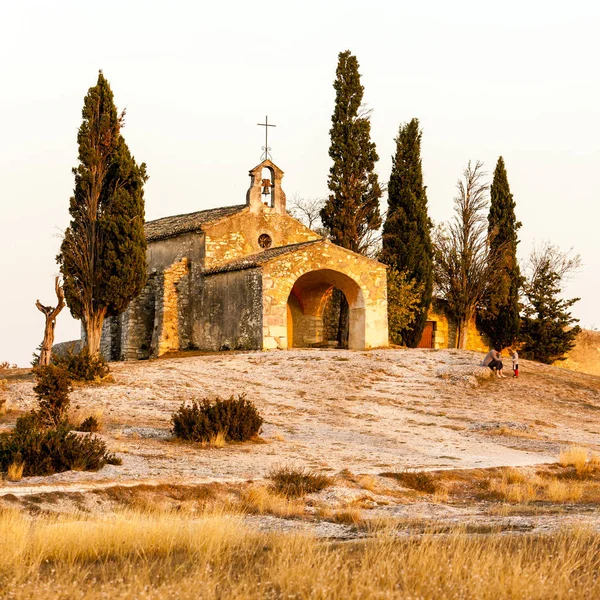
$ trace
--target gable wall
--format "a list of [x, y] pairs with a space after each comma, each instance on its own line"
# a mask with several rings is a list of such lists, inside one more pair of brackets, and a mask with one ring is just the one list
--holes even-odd
[[276, 247], [313, 240], [320, 239], [320, 236], [306, 227], [289, 215], [273, 213], [269, 207], [264, 207], [259, 212], [253, 213], [246, 209], [219, 222], [205, 226], [205, 268], [209, 269], [230, 261], [261, 252], [263, 250], [258, 243], [259, 236], [264, 233], [268, 234], [273, 240], [272, 247]]
[[153, 270], [160, 272], [171, 265], [186, 258], [193, 264], [202, 265], [204, 257], [204, 234], [201, 232], [191, 232], [169, 238], [149, 242], [147, 250], [147, 267], [149, 274]]
[[[311, 272], [326, 270], [346, 276], [360, 289], [362, 307], [355, 309], [364, 313], [364, 323], [363, 342], [365, 348], [384, 347], [388, 345], [387, 296], [386, 267], [382, 264], [366, 258], [325, 241], [320, 243], [300, 248], [294, 251], [276, 258], [263, 265], [263, 349], [287, 348], [289, 344], [288, 335], [288, 318], [287, 307], [289, 295], [295, 283], [301, 276]], [[348, 298], [352, 324], [352, 299]], [[342, 285], [334, 284], [344, 291]]]

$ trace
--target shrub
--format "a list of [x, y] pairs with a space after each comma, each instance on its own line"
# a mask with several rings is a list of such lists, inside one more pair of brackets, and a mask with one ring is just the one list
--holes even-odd
[[383, 473], [380, 475], [387, 477], [391, 477], [398, 480], [404, 486], [417, 491], [432, 494], [436, 492], [438, 487], [437, 483], [433, 475], [425, 471], [414, 470], [410, 470], [406, 470], [401, 472]]
[[209, 442], [220, 434], [224, 435], [226, 441], [246, 441], [256, 436], [260, 431], [263, 421], [254, 404], [243, 394], [236, 398], [232, 395], [229, 399], [223, 400], [217, 398], [212, 403], [207, 399], [192, 402], [188, 407], [184, 402], [172, 416], [172, 433], [179, 438], [196, 442]]
[[56, 425], [65, 419], [70, 404], [69, 395], [71, 389], [69, 374], [63, 367], [54, 365], [36, 367], [34, 370], [37, 382], [33, 389], [38, 397], [39, 403], [39, 417], [44, 424], [48, 426], [52, 426]]
[[53, 354], [51, 361], [55, 365], [65, 368], [73, 381], [98, 381], [104, 379], [109, 375], [110, 371], [108, 364], [102, 355], [95, 357], [91, 356], [87, 348], [85, 348], [78, 353], [70, 351], [60, 355]]
[[292, 498], [298, 497], [310, 493], [316, 493], [331, 485], [331, 479], [327, 476], [307, 469], [288, 466], [285, 466], [276, 468], [269, 473], [267, 477], [272, 481], [272, 487], [275, 492], [281, 495]]
[[4, 392], [5, 392], [7, 387], [7, 383], [8, 383], [6, 379], [0, 379], [0, 415], [4, 413], [5, 412], [6, 402], [6, 397]]
[[98, 470], [106, 464], [122, 464], [119, 458], [107, 452], [106, 444], [100, 439], [92, 436], [75, 434], [70, 429], [69, 425], [64, 422], [55, 427], [46, 427], [37, 414], [31, 413], [18, 419], [14, 431], [0, 435], [0, 470], [7, 470], [12, 463], [23, 464], [23, 476], [43, 476], [70, 470]]
[[92, 433], [100, 431], [100, 424], [98, 420], [95, 416], [90, 416], [83, 420], [83, 421], [76, 429], [80, 432], [88, 432]]
[[[34, 389], [39, 401], [39, 409], [28, 413], [18, 418], [14, 430], [0, 435], [0, 471], [10, 471], [14, 476], [21, 468], [21, 475], [30, 476], [42, 476], [69, 470], [98, 470], [106, 464], [121, 464], [120, 459], [107, 452], [106, 443], [100, 439], [92, 436], [74, 434], [66, 416], [69, 405], [69, 393], [71, 389], [69, 375], [64, 367], [53, 365], [36, 367], [35, 372], [37, 383]], [[86, 419], [88, 427], [98, 423], [94, 416]]]

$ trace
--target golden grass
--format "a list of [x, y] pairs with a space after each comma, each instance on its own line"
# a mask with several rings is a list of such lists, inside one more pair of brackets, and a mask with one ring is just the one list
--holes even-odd
[[580, 482], [571, 480], [565, 481], [553, 479], [547, 483], [545, 491], [547, 498], [552, 502], [560, 503], [573, 502], [580, 500], [583, 494], [583, 486]]
[[11, 482], [17, 482], [21, 480], [23, 476], [24, 466], [23, 462], [14, 462], [8, 466], [7, 473], [7, 480]]
[[505, 473], [500, 480], [495, 479], [490, 482], [489, 490], [499, 496], [504, 500], [510, 503], [526, 504], [539, 499], [539, 493], [542, 486], [542, 479], [536, 476], [525, 479], [521, 481], [514, 481], [514, 477], [510, 474]]
[[375, 477], [367, 474], [368, 475], [362, 475], [356, 478], [356, 483], [363, 489], [367, 491], [374, 492], [377, 490], [377, 481]]
[[271, 489], [263, 485], [256, 485], [243, 490], [240, 495], [241, 504], [242, 510], [255, 514], [268, 514], [286, 518], [303, 516], [305, 512], [305, 505], [303, 501], [299, 499], [286, 497], [272, 492]]
[[208, 443], [209, 446], [215, 448], [221, 448], [225, 447], [226, 443], [226, 439], [224, 431], [219, 431], [217, 434], [211, 437]]
[[331, 519], [336, 523], [355, 526], [361, 523], [362, 519], [362, 515], [360, 509], [356, 508], [348, 508], [339, 510], [333, 512]]
[[559, 457], [559, 462], [563, 467], [572, 466], [574, 467], [576, 472], [579, 477], [586, 476], [592, 470], [593, 466], [588, 460], [589, 451], [586, 448], [578, 446], [572, 446], [561, 450]]
[[600, 597], [600, 535], [582, 529], [540, 536], [469, 535], [466, 529], [457, 529], [445, 534], [397, 535], [394, 527], [376, 528], [371, 538], [351, 543], [334, 543], [307, 535], [261, 532], [248, 528], [239, 516], [205, 514], [195, 519], [174, 514], [152, 515], [133, 513], [94, 518], [82, 516], [75, 518], [39, 516], [34, 519], [16, 511], [2, 511], [0, 515], [0, 589], [16, 600], [67, 598], [155, 599], [166, 598], [215, 600], [223, 598], [234, 600], [261, 598], [369, 599], [380, 598], [475, 598], [482, 600], [537, 600], [568, 597], [577, 600]]

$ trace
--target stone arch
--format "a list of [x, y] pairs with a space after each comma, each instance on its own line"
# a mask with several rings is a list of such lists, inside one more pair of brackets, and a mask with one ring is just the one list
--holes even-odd
[[330, 269], [317, 269], [303, 274], [295, 280], [289, 292], [287, 300], [287, 310], [288, 338], [287, 347], [308, 347], [316, 345], [324, 341], [323, 334], [323, 311], [332, 289], [337, 288], [343, 293], [347, 300], [350, 308], [350, 328], [348, 345], [349, 349], [360, 350], [365, 348], [366, 317], [364, 296], [360, 285], [349, 276], [341, 272]]

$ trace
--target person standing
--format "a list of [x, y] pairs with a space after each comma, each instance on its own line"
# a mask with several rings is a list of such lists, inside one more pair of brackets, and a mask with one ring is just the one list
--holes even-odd
[[518, 358], [518, 354], [516, 350], [516, 349], [511, 347], [509, 350], [510, 355], [512, 360], [513, 376], [513, 377], [518, 378], [519, 371]]

